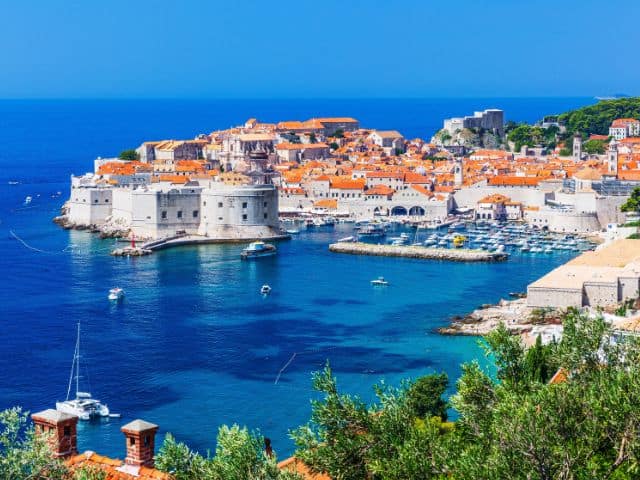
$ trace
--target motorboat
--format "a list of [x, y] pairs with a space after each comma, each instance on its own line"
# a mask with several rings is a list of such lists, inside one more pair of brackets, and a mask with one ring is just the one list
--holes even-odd
[[262, 295], [266, 295], [265, 296], [270, 294], [272, 289], [271, 288], [269, 285], [266, 284], [261, 287], [260, 292]]
[[371, 237], [380, 236], [385, 236], [387, 231], [381, 226], [373, 224], [368, 224], [363, 226], [362, 226], [358, 232], [358, 236], [373, 236]]
[[464, 244], [467, 239], [465, 236], [461, 235], [456, 235], [453, 239], [453, 244], [455, 248], [461, 248]]
[[277, 251], [275, 246], [261, 241], [257, 241], [252, 243], [241, 252], [241, 259], [245, 260], [250, 259], [267, 256], [275, 255]]
[[300, 232], [300, 230], [298, 229], [289, 229], [285, 230], [286, 233], [292, 235], [299, 234]]
[[338, 239], [338, 243], [345, 243], [354, 242], [356, 241], [356, 237], [352, 236], [348, 236], [346, 237], [345, 237]]
[[111, 301], [117, 301], [115, 302], [121, 301], [124, 296], [124, 290], [121, 288], [117, 287], [109, 290], [108, 299]]
[[372, 280], [371, 281], [370, 283], [375, 286], [387, 286], [389, 285], [388, 281], [385, 280], [384, 277], [381, 276], [376, 279]]
[[[77, 325], [77, 337], [67, 392], [66, 401], [56, 402], [56, 410], [62, 412], [77, 416], [80, 419], [86, 421], [98, 417], [108, 417], [111, 415], [107, 405], [92, 397], [91, 393], [85, 392], [79, 390], [80, 369], [80, 322]], [[75, 398], [71, 398], [71, 390], [75, 383]]]
[[27, 196], [24, 201], [24, 204], [25, 206], [28, 205], [32, 202], [32, 198], [31, 196]]

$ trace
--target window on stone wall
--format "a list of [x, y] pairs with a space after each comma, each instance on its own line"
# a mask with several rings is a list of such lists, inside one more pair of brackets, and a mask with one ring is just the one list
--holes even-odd
[[198, 216], [198, 212], [199, 211], [195, 210], [193, 212], [193, 218], [197, 218]]
[[63, 433], [63, 434], [65, 437], [69, 437], [71, 434], [71, 430], [70, 426], [64, 426]]
[[222, 202], [218, 202], [218, 208], [222, 208], [223, 207], [223, 203]]
[[242, 216], [242, 220], [244, 221], [247, 220], [248, 216], [247, 218], [247, 214], [243, 214]]
[[[167, 217], [167, 211], [162, 211], [161, 213], [161, 217], [162, 219], [166, 219]], [[151, 217], [146, 217], [149, 218]]]
[[247, 202], [243, 202], [242, 204], [242, 208], [245, 209], [248, 207], [248, 203]]
[[268, 214], [266, 213], [264, 213], [264, 219], [267, 219], [268, 218]]
[[267, 207], [267, 202], [264, 202], [263, 205], [263, 207]]
[[177, 218], [180, 218], [178, 219], [182, 218], [182, 211], [178, 211], [177, 214]]
[[109, 199], [105, 199], [105, 203], [108, 203], [109, 201]]

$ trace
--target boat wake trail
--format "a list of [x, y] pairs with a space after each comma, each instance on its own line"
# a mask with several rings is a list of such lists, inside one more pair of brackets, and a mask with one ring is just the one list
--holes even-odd
[[274, 384], [278, 384], [278, 382], [282, 374], [295, 358], [297, 356], [297, 352], [294, 352], [290, 358], [284, 366], [282, 367], [278, 373], [276, 378]]
[[275, 379], [274, 384], [277, 385], [281, 377], [284, 372], [290, 365], [296, 357], [297, 355], [307, 353], [317, 353], [325, 351], [330, 351], [336, 349], [340, 347], [332, 346], [334, 347], [320, 348], [316, 348], [308, 349], [304, 351], [300, 352], [294, 352], [289, 359], [279, 371]]
[[39, 253], [50, 254], [61, 254], [67, 252], [72, 247], [68, 246], [63, 249], [59, 251], [48, 251], [37, 248], [30, 245], [20, 237], [12, 230], [9, 230], [10, 235], [15, 239], [21, 243], [24, 247], [28, 249]]

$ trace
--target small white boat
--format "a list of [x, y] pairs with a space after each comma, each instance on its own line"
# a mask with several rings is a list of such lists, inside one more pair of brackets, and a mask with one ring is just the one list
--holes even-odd
[[353, 242], [357, 239], [353, 236], [347, 236], [349, 237], [345, 237], [338, 239], [338, 243], [346, 243]]
[[27, 196], [24, 201], [24, 204], [25, 206], [28, 205], [32, 202], [32, 198], [31, 196]]
[[8, 184], [11, 185], [17, 185], [20, 183], [17, 181], [8, 181]]
[[270, 286], [265, 284], [261, 287], [260, 292], [263, 295], [268, 295], [270, 294], [272, 289], [271, 288]]
[[292, 235], [299, 234], [300, 232], [300, 230], [298, 229], [288, 229], [287, 228], [286, 233]]
[[277, 251], [275, 246], [261, 241], [257, 241], [252, 243], [241, 252], [241, 259], [245, 260], [250, 259], [267, 256], [275, 255]]
[[384, 279], [385, 278], [381, 276], [374, 280], [370, 280], [372, 281], [370, 283], [375, 286], [387, 286], [390, 284]]
[[108, 299], [111, 301], [120, 301], [124, 296], [124, 290], [121, 288], [117, 287], [109, 290]]

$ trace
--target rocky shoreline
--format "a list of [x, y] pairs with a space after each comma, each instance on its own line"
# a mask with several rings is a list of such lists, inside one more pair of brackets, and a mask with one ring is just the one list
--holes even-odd
[[445, 335], [458, 335], [483, 336], [495, 329], [500, 323], [504, 324], [510, 332], [522, 336], [526, 343], [530, 343], [531, 340], [535, 341], [535, 336], [555, 333], [561, 324], [560, 316], [561, 312], [553, 309], [541, 309], [528, 306], [525, 298], [518, 298], [514, 300], [501, 300], [497, 305], [483, 305], [466, 316], [452, 318], [449, 326], [438, 328], [438, 333]]

